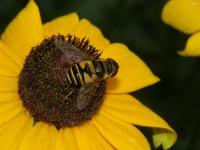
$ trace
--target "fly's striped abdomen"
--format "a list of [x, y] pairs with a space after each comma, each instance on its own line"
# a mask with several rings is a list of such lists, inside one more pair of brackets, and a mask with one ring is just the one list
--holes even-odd
[[114, 60], [110, 59], [105, 59], [107, 60], [101, 59], [96, 59], [98, 60], [90, 61], [83, 61], [79, 63], [75, 64], [68, 68], [66, 75], [67, 82], [75, 86], [80, 86], [84, 84], [85, 83], [89, 83], [93, 82], [97, 80], [103, 80], [110, 77], [114, 76], [117, 73], [118, 67], [117, 63]]
[[94, 66], [93, 66], [91, 61], [82, 61], [82, 62], [75, 64], [74, 64], [68, 68], [66, 74], [66, 78], [67, 82], [75, 86], [80, 86], [84, 84], [85, 83], [92, 82], [93, 80], [93, 75], [95, 70]]
[[95, 69], [92, 63], [92, 61], [83, 61], [81, 62], [77, 65], [81, 68], [80, 69], [82, 76], [82, 78], [84, 83], [88, 83], [93, 82], [96, 77], [94, 76], [95, 74]]
[[95, 73], [99, 79], [103, 79], [105, 75], [106, 71], [105, 73], [106, 70], [104, 62], [105, 61], [99, 60], [95, 61], [92, 62], [92, 63], [95, 69]]
[[69, 67], [69, 68], [66, 73], [66, 78], [67, 82], [71, 84], [76, 86], [80, 86], [84, 83], [83, 76], [83, 71], [79, 65], [77, 64], [72, 65], [74, 66]]

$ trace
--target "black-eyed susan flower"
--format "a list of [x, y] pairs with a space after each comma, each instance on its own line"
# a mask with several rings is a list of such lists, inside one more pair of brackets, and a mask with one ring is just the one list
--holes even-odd
[[179, 52], [180, 55], [187, 56], [200, 56], [200, 31], [200, 1], [198, 0], [169, 0], [163, 9], [162, 16], [163, 21], [169, 25], [187, 34], [192, 34], [190, 38], [189, 38], [187, 42], [184, 50]]
[[[149, 150], [150, 146], [146, 138], [135, 126], [141, 126], [153, 128], [153, 140], [155, 147], [163, 146], [165, 150], [173, 145], [176, 140], [176, 133], [165, 121], [142, 104], [135, 98], [129, 95], [129, 93], [155, 83], [159, 80], [141, 60], [124, 45], [119, 43], [110, 43], [102, 34], [100, 30], [85, 19], [79, 20], [78, 15], [74, 13], [61, 17], [44, 24], [42, 24], [39, 11], [37, 5], [31, 0], [28, 4], [16, 17], [8, 26], [1, 37], [0, 46], [0, 140], [1, 150], [74, 150], [79, 149], [86, 150], [103, 149], [107, 150], [112, 149], [120, 149]], [[93, 92], [92, 101], [82, 108], [77, 108], [77, 99], [80, 95], [80, 87], [71, 86], [66, 80], [66, 68], [75, 63], [83, 61], [90, 61], [98, 57], [106, 59], [111, 58], [119, 65], [119, 69], [117, 73], [114, 77], [102, 81]], [[75, 79], [78, 72], [72, 72], [70, 79]], [[92, 95], [89, 89], [85, 96]], [[101, 57], [98, 50], [102, 51]]]

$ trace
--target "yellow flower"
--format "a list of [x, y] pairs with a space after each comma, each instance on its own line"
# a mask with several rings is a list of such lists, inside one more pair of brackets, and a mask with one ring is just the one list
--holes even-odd
[[200, 56], [200, 1], [198, 0], [169, 0], [168, 2], [163, 9], [162, 14], [162, 18], [164, 22], [177, 29], [187, 34], [192, 34], [190, 38], [189, 38], [187, 42], [184, 50], [179, 52], [180, 55], [187, 56]]
[[[74, 13], [58, 18], [48, 23], [42, 24], [39, 11], [37, 5], [31, 0], [28, 4], [16, 17], [8, 26], [1, 37], [0, 46], [0, 140], [1, 150], [72, 150], [81, 149], [86, 150], [101, 149], [120, 149], [149, 150], [150, 146], [146, 138], [135, 126], [141, 126], [153, 128], [153, 140], [155, 147], [163, 146], [164, 149], [167, 149], [173, 145], [176, 140], [177, 136], [174, 130], [162, 119], [142, 104], [135, 98], [129, 95], [128, 92], [133, 92], [147, 86], [160, 81], [141, 60], [124, 45], [119, 43], [115, 43], [111, 44], [108, 40], [104, 38], [100, 30], [85, 19], [79, 20], [78, 15]], [[26, 108], [34, 97], [25, 102], [23, 96], [30, 93], [34, 95], [31, 91], [36, 91], [40, 88], [35, 85], [40, 79], [34, 80], [38, 72], [31, 74], [22, 72], [25, 70], [33, 71], [32, 68], [23, 68], [30, 63], [42, 60], [47, 54], [40, 57], [32, 57], [39, 48], [43, 53], [46, 49], [40, 49], [43, 45], [45, 37], [50, 37], [59, 34], [66, 35], [70, 34], [80, 38], [87, 37], [93, 46], [103, 51], [101, 58], [112, 58], [117, 61], [120, 67], [116, 77], [112, 78], [108, 81], [106, 92], [103, 98], [103, 103], [96, 114], [90, 119], [81, 124], [70, 127], [57, 127], [52, 123], [47, 123], [37, 118], [33, 118], [39, 112], [46, 108], [41, 107], [37, 105], [39, 109], [35, 112], [30, 112], [31, 108]], [[28, 75], [27, 86], [31, 87], [36, 86], [32, 90], [28, 90], [20, 85], [25, 80], [18, 81], [23, 74], [25, 79]], [[57, 116], [56, 107], [51, 106], [55, 112], [47, 112]], [[47, 89], [44, 89], [44, 93], [38, 93], [42, 100]], [[53, 93], [53, 97], [59, 93]], [[30, 59], [28, 63], [24, 61]], [[27, 90], [22, 95], [23, 90]], [[37, 107], [33, 104], [33, 108]], [[35, 68], [40, 67], [36, 65]], [[45, 41], [48, 43], [48, 39]], [[39, 65], [44, 65], [45, 63]]]

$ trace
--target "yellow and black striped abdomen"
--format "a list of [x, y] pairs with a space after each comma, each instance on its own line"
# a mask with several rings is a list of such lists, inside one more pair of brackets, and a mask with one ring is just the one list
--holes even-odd
[[92, 64], [91, 61], [82, 61], [82, 62], [75, 64], [74, 64], [70, 67], [68, 69], [66, 73], [66, 78], [67, 82], [75, 86], [80, 86], [84, 84], [85, 83], [93, 82], [94, 74], [94, 69]]
[[83, 61], [76, 64], [74, 64], [70, 67], [68, 69], [66, 75], [66, 81], [75, 86], [80, 86], [84, 84], [84, 83], [88, 83], [93, 82], [97, 80], [102, 80], [115, 75], [118, 69], [118, 66], [114, 60], [110, 59], [105, 59], [107, 60], [101, 59], [96, 59], [98, 60], [90, 61]]
[[69, 67], [66, 73], [66, 78], [67, 82], [75, 86], [79, 86], [83, 84], [84, 81], [83, 80], [82, 70], [78, 64], [74, 64], [73, 66]]

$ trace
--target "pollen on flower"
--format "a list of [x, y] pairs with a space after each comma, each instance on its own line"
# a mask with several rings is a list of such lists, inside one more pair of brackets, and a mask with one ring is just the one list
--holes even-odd
[[70, 85], [66, 80], [66, 70], [71, 64], [79, 62], [85, 60], [95, 60], [100, 57], [100, 54], [96, 48], [89, 44], [89, 41], [85, 39], [80, 39], [77, 37], [70, 35], [66, 36], [60, 35], [55, 36], [45, 39], [42, 43], [35, 47], [33, 47], [30, 53], [27, 57], [25, 61], [24, 66], [19, 76], [18, 91], [21, 98], [26, 109], [31, 113], [35, 120], [42, 121], [53, 124], [58, 128], [73, 126], [78, 125], [83, 122], [90, 119], [98, 110], [102, 102], [105, 91], [106, 84], [105, 81], [101, 81], [99, 86], [93, 97], [92, 102], [85, 108], [81, 110], [77, 108], [77, 98], [79, 91], [79, 87], [75, 87]]

